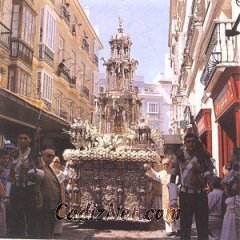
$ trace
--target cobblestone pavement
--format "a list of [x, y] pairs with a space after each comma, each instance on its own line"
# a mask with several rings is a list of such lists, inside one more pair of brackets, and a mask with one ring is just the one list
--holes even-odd
[[[174, 240], [181, 239], [178, 237], [166, 237], [164, 226], [164, 222], [157, 222], [149, 224], [145, 223], [138, 224], [134, 223], [124, 223], [114, 222], [116, 223], [108, 222], [92, 222], [87, 224], [86, 223], [78, 226], [72, 223], [63, 223], [64, 227], [62, 236], [58, 239], [68, 239], [73, 240], [71, 239], [90, 240], [111, 240], [115, 239], [120, 240], [135, 240], [139, 239], [146, 240], [152, 240], [163, 239], [167, 240], [169, 239]], [[193, 237], [192, 239], [197, 239]]]

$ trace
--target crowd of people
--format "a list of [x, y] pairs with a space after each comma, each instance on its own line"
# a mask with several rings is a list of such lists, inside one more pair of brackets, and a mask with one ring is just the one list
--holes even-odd
[[64, 181], [66, 178], [63, 173], [61, 163], [59, 159], [55, 154], [54, 148], [50, 146], [41, 146], [39, 156], [34, 169], [31, 160], [31, 137], [28, 132], [23, 131], [18, 134], [17, 141], [17, 148], [6, 146], [0, 150], [0, 237], [19, 238], [31, 238], [52, 239], [55, 234], [62, 234], [62, 228], [61, 222], [57, 221], [55, 217], [55, 210], [58, 205], [65, 202], [65, 194]]
[[[198, 238], [202, 240], [208, 239], [235, 240], [240, 240], [240, 148], [234, 148], [231, 158], [227, 164], [223, 167], [223, 180], [214, 174], [214, 165], [209, 155], [204, 149], [197, 136], [192, 133], [188, 133], [184, 138], [184, 147], [176, 152], [174, 156], [167, 156], [162, 159], [162, 163], [163, 169], [159, 172], [155, 171], [148, 163], [144, 164], [147, 176], [160, 182], [162, 186], [162, 209], [180, 208], [181, 212], [180, 219], [172, 219], [164, 217], [167, 236], [180, 235], [181, 240], [186, 240], [191, 238], [191, 233], [193, 220], [195, 218]], [[62, 234], [62, 224], [55, 217], [55, 211], [57, 206], [61, 203], [65, 203], [65, 187], [64, 183], [67, 178], [63, 171], [60, 160], [55, 154], [54, 148], [45, 145], [41, 147], [38, 161], [33, 164], [32, 160], [30, 144], [31, 144], [31, 137], [28, 133], [23, 131], [18, 134], [17, 141], [17, 148], [13, 150], [9, 147], [0, 148], [0, 237], [19, 238], [33, 238], [52, 239], [55, 234]]]
[[[198, 239], [203, 240], [209, 239], [212, 240], [240, 240], [240, 149], [234, 147], [231, 158], [223, 168], [223, 179], [215, 175], [214, 166], [213, 162], [209, 153], [204, 150], [203, 146], [196, 135], [192, 133], [188, 133], [184, 138], [184, 147], [178, 151], [174, 156], [169, 156], [162, 159], [163, 170], [159, 172], [156, 171], [147, 163], [143, 165], [146, 170], [146, 175], [151, 178], [160, 182], [165, 192], [162, 192], [163, 200], [164, 204], [162, 204], [162, 208], [180, 208], [181, 212], [180, 219], [180, 225], [177, 221], [165, 219], [166, 232], [167, 236], [180, 235], [180, 239], [185, 240], [191, 239], [191, 234], [193, 219], [195, 219]], [[166, 201], [166, 195], [168, 196]]]

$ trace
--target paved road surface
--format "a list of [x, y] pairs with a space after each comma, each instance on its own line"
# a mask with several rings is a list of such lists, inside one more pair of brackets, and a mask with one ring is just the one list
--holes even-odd
[[[166, 237], [164, 226], [164, 222], [156, 222], [152, 224], [140, 224], [115, 222], [115, 223], [109, 221], [105, 222], [102, 221], [98, 222], [94, 222], [86, 223], [78, 226], [72, 223], [63, 222], [64, 229], [63, 227], [63, 235], [58, 239], [66, 239], [73, 240], [73, 239], [88, 240], [140, 240], [138, 239], [145, 240], [157, 240], [161, 239], [170, 240], [168, 239], [174, 240], [181, 239], [178, 237]], [[194, 237], [191, 239], [197, 239]]]

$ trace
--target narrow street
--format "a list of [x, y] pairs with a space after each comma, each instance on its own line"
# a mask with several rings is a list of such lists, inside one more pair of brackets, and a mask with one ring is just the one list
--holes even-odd
[[240, 239], [240, 118], [240, 0], [113, 0], [0, 0], [0, 239], [23, 239], [138, 240], [181, 239]]
[[[77, 226], [72, 223], [63, 222], [63, 235], [58, 239], [70, 239], [93, 240], [111, 240], [115, 239], [120, 240], [133, 240], [138, 239], [147, 240], [166, 239], [164, 240], [170, 239], [174, 240], [175, 239], [180, 239], [180, 237], [166, 237], [164, 226], [164, 222], [156, 222], [150, 225], [148, 224], [121, 223], [103, 222], [97, 222], [86, 224], [81, 225]], [[196, 237], [192, 237], [192, 239], [197, 239]], [[193, 231], [191, 235], [195, 235]]]

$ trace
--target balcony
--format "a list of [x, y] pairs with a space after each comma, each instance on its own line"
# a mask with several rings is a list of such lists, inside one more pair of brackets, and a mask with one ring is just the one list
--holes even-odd
[[0, 45], [1, 45], [7, 48], [8, 49], [10, 49], [10, 40], [11, 30], [6, 27], [1, 21], [0, 23]]
[[77, 77], [75, 76], [73, 77], [72, 77], [69, 83], [70, 83], [70, 87], [75, 88], [76, 86]]
[[57, 75], [63, 77], [70, 85], [70, 87], [75, 87], [76, 85], [76, 80], [77, 80], [76, 76], [71, 77], [70, 74], [70, 69], [64, 64], [65, 60], [63, 59], [61, 63], [59, 63], [58, 68]]
[[30, 65], [32, 65], [33, 57], [33, 50], [31, 49], [25, 44], [19, 40], [17, 39], [12, 39], [11, 44], [11, 57], [15, 58], [19, 58], [23, 60], [25, 62]]
[[82, 49], [85, 50], [89, 55], [89, 44], [87, 40], [85, 39], [87, 38], [83, 38], [82, 43]]
[[89, 89], [85, 86], [82, 86], [81, 92], [85, 98], [89, 99], [90, 93]]
[[99, 60], [97, 55], [95, 54], [94, 53], [93, 60], [95, 61], [93, 61], [96, 66], [98, 67]]
[[225, 33], [226, 29], [231, 29], [233, 24], [229, 22], [216, 22], [214, 28], [206, 52], [205, 51], [207, 61], [200, 80], [202, 84], [204, 84], [206, 89], [207, 88], [212, 79], [213, 75], [218, 68], [234, 66], [239, 66], [239, 58], [238, 53], [239, 51], [238, 46], [240, 46], [240, 42], [238, 36], [226, 37]]
[[97, 100], [95, 95], [91, 95], [90, 97], [90, 101], [91, 105], [95, 107], [96, 106], [96, 102]]
[[51, 66], [55, 65], [54, 64], [54, 54], [46, 45], [42, 44], [40, 45], [39, 46], [39, 59], [42, 60], [43, 60]]
[[63, 109], [60, 109], [60, 115], [59, 113], [60, 117], [61, 117], [65, 119], [68, 119], [68, 112]]
[[64, 6], [61, 6], [61, 18], [63, 18], [67, 25], [70, 26], [70, 14], [67, 9], [66, 6], [62, 5]]

